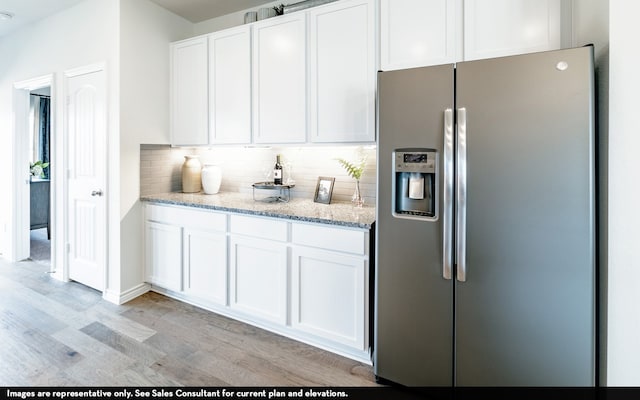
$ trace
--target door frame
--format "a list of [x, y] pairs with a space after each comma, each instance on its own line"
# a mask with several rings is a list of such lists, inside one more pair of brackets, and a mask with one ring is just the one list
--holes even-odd
[[[61, 170], [55, 161], [61, 159], [59, 151], [59, 137], [57, 133], [57, 108], [55, 78], [55, 74], [52, 73], [13, 83], [13, 107], [14, 111], [13, 150], [12, 202], [11, 211], [12, 215], [11, 232], [11, 252], [9, 258], [13, 261], [21, 261], [30, 257], [30, 196], [29, 175], [26, 166], [29, 161], [29, 128], [30, 92], [44, 87], [50, 87], [51, 91], [50, 116], [50, 135], [52, 168], [50, 168], [51, 182], [57, 182]], [[50, 188], [50, 212], [51, 250], [51, 273], [56, 273], [55, 268], [58, 254], [56, 247], [58, 242], [56, 232], [57, 221], [62, 217], [63, 211], [57, 199], [59, 185], [53, 184]]]

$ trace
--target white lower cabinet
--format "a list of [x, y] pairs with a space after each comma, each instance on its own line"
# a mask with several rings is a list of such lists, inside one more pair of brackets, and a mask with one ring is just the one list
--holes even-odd
[[181, 274], [182, 254], [182, 229], [178, 226], [155, 222], [150, 221], [146, 221], [145, 226], [146, 256], [146, 267], [145, 269], [147, 281], [173, 291], [178, 291], [182, 290], [182, 278]]
[[292, 252], [291, 307], [291, 323], [293, 328], [360, 350], [365, 350], [366, 312], [366, 260], [361, 257], [352, 256], [325, 250], [302, 247], [295, 247]]
[[230, 255], [231, 308], [250, 316], [271, 321], [282, 325], [286, 324], [287, 302], [286, 294], [287, 274], [287, 248], [286, 244], [258, 238], [232, 236], [230, 240]]
[[153, 290], [225, 315], [369, 364], [369, 234], [368, 230], [313, 223], [293, 222], [283, 219], [204, 210], [188, 207], [147, 204], [145, 213], [146, 277]]
[[185, 293], [223, 306], [227, 304], [227, 237], [225, 232], [211, 232], [189, 229], [185, 229], [183, 235], [184, 257], [184, 289]]

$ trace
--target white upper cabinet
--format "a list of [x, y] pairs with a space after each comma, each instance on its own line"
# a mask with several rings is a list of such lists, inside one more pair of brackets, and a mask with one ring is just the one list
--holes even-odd
[[494, 57], [557, 49], [561, 48], [561, 36], [563, 19], [562, 4], [563, 0], [381, 0], [381, 70], [389, 70], [434, 65]]
[[300, 143], [306, 141], [307, 118], [306, 36], [306, 13], [301, 13], [264, 20], [253, 25], [253, 132], [254, 143]]
[[245, 144], [251, 142], [251, 31], [249, 25], [210, 34], [208, 38], [209, 44], [209, 140], [211, 144]]
[[430, 65], [435, 65], [455, 62], [456, 56], [456, 26], [457, 14], [460, 10], [461, 0], [380, 0], [381, 21], [380, 30], [381, 66], [381, 70], [391, 70]]
[[464, 60], [470, 60], [556, 49], [561, 48], [561, 0], [464, 0]]
[[375, 88], [376, 82], [375, 5], [373, 0], [350, 0], [312, 9], [309, 13], [310, 19], [310, 141], [315, 142], [375, 142]]
[[171, 144], [176, 145], [241, 144], [331, 143], [375, 142], [375, 97], [377, 62], [377, 0], [341, 0], [336, 2], [178, 42], [171, 43]]
[[191, 39], [174, 43], [170, 46], [171, 70], [171, 101], [170, 105], [171, 127], [171, 143], [175, 145], [199, 145], [208, 143], [208, 104], [207, 37], [198, 37]]

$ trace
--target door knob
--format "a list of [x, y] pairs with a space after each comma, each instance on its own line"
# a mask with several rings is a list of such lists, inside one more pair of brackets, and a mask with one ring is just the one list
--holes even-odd
[[103, 194], [102, 190], [98, 189], [99, 190], [95, 190], [91, 192], [91, 196], [102, 196]]

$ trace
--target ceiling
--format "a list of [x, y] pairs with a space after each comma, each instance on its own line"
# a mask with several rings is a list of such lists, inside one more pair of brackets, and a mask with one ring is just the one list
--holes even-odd
[[0, 0], [0, 12], [9, 12], [15, 16], [9, 20], [0, 19], [0, 37], [4, 36], [16, 30], [21, 27], [56, 13], [79, 3], [84, 0]]
[[[272, 0], [150, 0], [162, 7], [194, 23], [242, 10], [258, 7], [274, 1]], [[12, 19], [8, 20], [0, 19], [0, 38], [24, 26], [78, 4], [85, 0], [0, 0], [0, 12], [8, 12], [14, 15]], [[300, 0], [293, 0], [285, 3], [294, 3]]]

